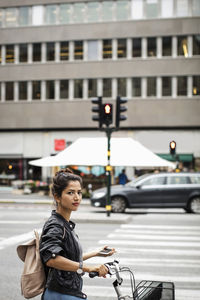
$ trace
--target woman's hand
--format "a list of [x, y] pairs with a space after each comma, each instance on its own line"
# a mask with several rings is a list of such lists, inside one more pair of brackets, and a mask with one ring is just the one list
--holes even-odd
[[[97, 276], [102, 277], [104, 277], [105, 279], [106, 275], [107, 273], [108, 275], [108, 268], [104, 265], [99, 265], [95, 266], [89, 266], [91, 267], [87, 268], [87, 272], [89, 273], [92, 272], [96, 272], [100, 275]], [[84, 271], [84, 266], [83, 269]]]
[[96, 256], [100, 256], [104, 257], [111, 256], [115, 253], [116, 253], [116, 252], [115, 248], [110, 248], [110, 247], [108, 248], [112, 250], [107, 253], [106, 254], [106, 250], [104, 254], [103, 251], [104, 253], [104, 249], [105, 251], [108, 247], [109, 246], [105, 246], [99, 250], [96, 255]]

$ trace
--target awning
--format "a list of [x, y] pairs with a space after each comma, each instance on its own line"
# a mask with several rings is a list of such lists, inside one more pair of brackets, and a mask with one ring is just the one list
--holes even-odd
[[156, 154], [160, 157], [169, 161], [177, 161], [177, 160], [181, 162], [192, 162], [194, 159], [194, 155], [192, 154], [176, 154], [178, 155], [174, 157], [173, 155], [169, 154]]

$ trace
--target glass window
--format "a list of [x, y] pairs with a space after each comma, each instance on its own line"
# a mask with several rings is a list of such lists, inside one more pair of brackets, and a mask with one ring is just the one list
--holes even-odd
[[41, 82], [39, 81], [32, 81], [32, 99], [35, 100], [41, 99]]
[[125, 96], [126, 98], [126, 78], [118, 78], [117, 81], [117, 95], [119, 96], [123, 96], [121, 97]]
[[143, 0], [131, 0], [131, 18], [134, 19], [142, 19], [143, 17], [143, 7], [144, 3]]
[[46, 8], [45, 13], [45, 23], [48, 24], [56, 24], [57, 16], [57, 6], [55, 5], [48, 5], [44, 8]]
[[171, 77], [162, 77], [162, 96], [171, 96], [172, 92], [172, 86], [171, 81], [172, 83]]
[[28, 58], [28, 45], [26, 44], [20, 44], [19, 47], [19, 62], [27, 62]]
[[25, 26], [29, 25], [29, 7], [19, 7], [19, 25], [21, 26]]
[[181, 17], [183, 16], [187, 16], [189, 15], [188, 10], [188, 0], [178, 0], [177, 2], [176, 0], [177, 6], [177, 16]]
[[147, 46], [148, 44], [147, 49], [148, 53], [148, 57], [154, 57], [158, 54], [157, 53], [156, 38], [152, 37], [151, 38], [147, 38]]
[[74, 98], [83, 98], [83, 80], [81, 79], [76, 79], [78, 80], [74, 80]]
[[54, 81], [52, 80], [48, 81], [46, 81], [46, 99], [54, 99], [55, 97], [55, 90]]
[[66, 24], [70, 23], [71, 19], [71, 13], [72, 15], [71, 9], [71, 5], [69, 4], [62, 4], [60, 5], [59, 20], [60, 24]]
[[0, 63], [2, 62], [2, 50], [1, 49], [2, 49], [0, 44]]
[[172, 17], [173, 17], [173, 4], [174, 6], [173, 0], [161, 0], [161, 17], [165, 18]]
[[89, 99], [91, 97], [96, 97], [97, 95], [97, 79], [89, 79], [88, 82], [88, 95]]
[[2, 26], [3, 22], [3, 9], [0, 9], [0, 28]]
[[158, 0], [146, 0], [146, 17], [149, 18], [157, 18], [158, 16]]
[[198, 0], [193, 0], [192, 3], [192, 15], [195, 16], [200, 16], [200, 1]]
[[190, 176], [190, 180], [192, 184], [200, 184], [200, 176], [196, 176], [198, 175], [194, 176]]
[[193, 38], [193, 55], [200, 55], [200, 35], [194, 35]]
[[32, 9], [32, 24], [37, 26], [38, 25], [43, 25], [44, 13], [44, 9], [43, 11], [44, 7], [41, 5], [37, 5], [39, 6], [33, 6]]
[[85, 18], [85, 4], [83, 3], [74, 3], [73, 8], [73, 19], [74, 23], [83, 23]]
[[179, 76], [181, 77], [177, 77], [177, 95], [180, 96], [186, 96], [187, 94], [187, 77], [185, 76]]
[[117, 1], [116, 2], [116, 19], [119, 20], [125, 20], [129, 19], [129, 1], [124, 0], [120, 1], [121, 0]]
[[92, 41], [88, 41], [88, 60], [98, 60], [98, 41], [94, 41], [96, 40]]
[[82, 60], [83, 58], [83, 41], [75, 41], [74, 44], [74, 59], [77, 60]]
[[132, 41], [132, 57], [141, 57], [141, 38], [133, 38]]
[[107, 40], [103, 40], [103, 59], [107, 59], [112, 58], [112, 40], [105, 39]]
[[167, 177], [167, 184], [185, 184], [189, 183], [188, 177], [184, 176], [172, 176], [170, 177], [171, 176]]
[[156, 96], [156, 77], [148, 77], [147, 80], [147, 96], [150, 97]]
[[177, 52], [179, 56], [183, 56], [188, 57], [188, 50], [187, 37], [185, 36], [179, 36], [178, 39], [178, 47]]
[[60, 45], [60, 58], [61, 62], [63, 60], [68, 60], [69, 58], [69, 42], [61, 42]]
[[6, 63], [14, 63], [15, 56], [14, 53], [14, 45], [6, 45]]
[[150, 178], [145, 181], [140, 185], [144, 186], [159, 185], [164, 185], [165, 183], [165, 177], [153, 177], [151, 178]]
[[135, 77], [136, 78], [132, 78], [132, 96], [135, 97], [140, 97], [141, 95], [141, 78]]
[[87, 14], [88, 22], [98, 22], [99, 20], [99, 3], [97, 2], [88, 2], [87, 7]]
[[126, 47], [126, 39], [119, 39], [116, 41], [118, 41], [117, 56], [118, 58], [122, 58], [126, 57], [127, 50]]
[[112, 21], [113, 17], [112, 18], [113, 12], [113, 3], [115, 2], [111, 1], [103, 1], [102, 4], [102, 20], [105, 21]]
[[9, 101], [14, 99], [14, 82], [5, 82], [5, 91], [6, 93], [5, 100]]
[[0, 83], [0, 102], [1, 100], [1, 81]]
[[41, 61], [41, 43], [33, 43], [33, 62]]
[[5, 11], [5, 26], [8, 27], [12, 27], [17, 25], [17, 9], [15, 8], [6, 8]]
[[69, 88], [68, 84], [68, 80], [60, 80], [60, 99], [66, 99], [68, 98]]
[[172, 54], [172, 38], [170, 37], [163, 37], [162, 40], [162, 56], [171, 56]]
[[199, 96], [200, 94], [200, 76], [193, 76], [193, 96]]
[[111, 97], [112, 95], [112, 79], [110, 78], [104, 78], [103, 81], [103, 97]]
[[27, 100], [27, 83], [26, 81], [23, 81], [19, 82], [19, 100]]
[[49, 61], [54, 61], [55, 59], [55, 43], [53, 42], [50, 42], [46, 43], [46, 60]]

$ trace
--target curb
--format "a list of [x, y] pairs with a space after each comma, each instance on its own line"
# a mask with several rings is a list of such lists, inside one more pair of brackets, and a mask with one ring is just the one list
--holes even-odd
[[[48, 199], [50, 200], [40, 199], [0, 199], [0, 203], [5, 203], [12, 204], [16, 203], [23, 204], [53, 204], [53, 198], [52, 200]], [[81, 205], [90, 205], [90, 201], [88, 200], [83, 200], [81, 203]]]
[[123, 224], [130, 223], [132, 219], [132, 217], [128, 216], [123, 216], [119, 217], [119, 215], [112, 215], [109, 217], [106, 216], [106, 211], [104, 215], [99, 216], [98, 214], [92, 214], [86, 216], [85, 217], [83, 213], [81, 216], [73, 216], [72, 219], [75, 223], [79, 224], [80, 223], [103, 224]]

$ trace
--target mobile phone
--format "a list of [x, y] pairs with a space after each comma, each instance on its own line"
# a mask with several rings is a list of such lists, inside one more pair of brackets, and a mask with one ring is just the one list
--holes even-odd
[[104, 249], [103, 249], [98, 253], [104, 255], [108, 254], [113, 250], [110, 248], [106, 248]]

